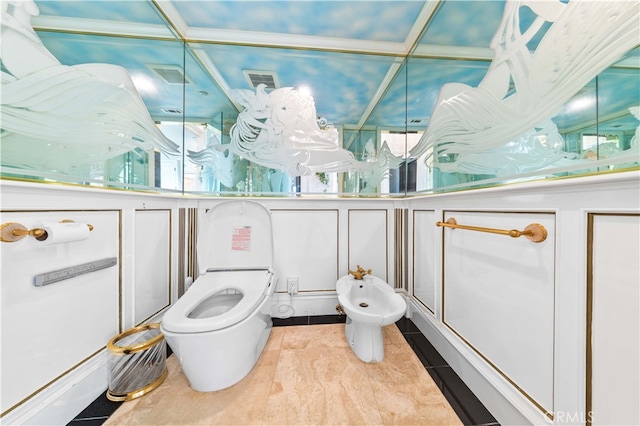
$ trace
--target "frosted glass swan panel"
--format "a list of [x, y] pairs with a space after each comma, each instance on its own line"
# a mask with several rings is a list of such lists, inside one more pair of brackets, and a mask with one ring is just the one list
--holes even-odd
[[2, 71], [2, 160], [4, 165], [62, 172], [70, 172], [79, 166], [108, 159], [129, 152], [150, 152], [156, 149], [168, 155], [179, 154], [179, 146], [164, 136], [152, 120], [127, 71], [116, 65], [97, 63], [68, 66], [62, 65], [45, 47], [31, 26], [31, 17], [40, 13], [34, 1], [2, 1], [2, 63], [7, 72]]
[[[388, 169], [397, 166], [402, 160], [392, 155], [386, 144], [382, 146], [377, 156], [372, 156], [366, 161], [356, 160], [353, 153], [340, 146], [338, 130], [322, 119], [318, 119], [313, 98], [308, 94], [290, 87], [277, 89], [267, 93], [262, 83], [254, 92], [250, 90], [234, 90], [236, 101], [244, 107], [230, 131], [231, 143], [228, 147], [230, 151], [259, 165], [284, 171], [292, 176], [303, 176], [321, 172], [339, 172], [354, 171], [361, 172], [363, 179], [369, 181], [371, 187], [376, 187]], [[227, 145], [220, 145], [218, 149], [227, 149]]]
[[[419, 143], [409, 153], [415, 158], [425, 155], [425, 160], [444, 171], [483, 174], [510, 175], [543, 168], [552, 164], [559, 166], [577, 157], [562, 151], [562, 139], [550, 118], [569, 100], [600, 73], [640, 43], [640, 2], [571, 1], [567, 3], [552, 1], [527, 1], [507, 0], [503, 17], [491, 43], [494, 57], [489, 69], [477, 87], [459, 83], [448, 83], [442, 87], [428, 126]], [[521, 28], [519, 14], [522, 7], [529, 7], [537, 17], [528, 28]], [[543, 27], [546, 22], [551, 23], [534, 52], [529, 51], [527, 44]]]

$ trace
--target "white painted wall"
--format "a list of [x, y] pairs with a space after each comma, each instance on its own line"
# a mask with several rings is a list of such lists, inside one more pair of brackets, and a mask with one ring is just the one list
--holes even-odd
[[[0, 243], [2, 266], [1, 320], [2, 330], [0, 355], [2, 368], [2, 424], [65, 424], [107, 388], [109, 354], [105, 348], [106, 342], [121, 332], [157, 314], [167, 305], [170, 292], [175, 294], [175, 254], [169, 257], [171, 239], [175, 240], [176, 228], [168, 226], [178, 204], [176, 197], [170, 197], [66, 186], [1, 181], [1, 222], [20, 222], [30, 229], [43, 220], [69, 219], [92, 224], [94, 228], [87, 240], [40, 246], [31, 236], [14, 243]], [[33, 287], [33, 275], [99, 259], [115, 256], [119, 262], [116, 266], [58, 282], [42, 288]]]
[[458, 224], [482, 227], [522, 230], [531, 223], [541, 224], [548, 232], [546, 241], [535, 243], [523, 237], [516, 239], [503, 235], [457, 229], [447, 229], [437, 234], [444, 234], [444, 272], [442, 290], [444, 300], [442, 322], [463, 340], [507, 379], [522, 390], [524, 396], [545, 411], [553, 412], [553, 349], [555, 282], [555, 232], [554, 215], [547, 213], [467, 211], [444, 211], [445, 220], [454, 216]]
[[133, 267], [135, 271], [132, 292], [132, 311], [134, 324], [142, 323], [170, 305], [170, 276], [172, 247], [170, 235], [171, 229], [171, 209], [162, 210], [137, 210], [133, 213], [135, 217], [134, 262]]
[[[276, 263], [282, 279], [293, 276], [299, 277], [299, 293], [290, 298], [280, 281], [274, 311], [276, 315], [292, 311], [277, 308], [290, 305], [297, 315], [333, 314], [336, 310], [335, 279], [359, 264], [394, 277], [393, 209], [409, 207], [409, 288], [410, 316], [456, 371], [502, 424], [559, 424], [575, 422], [578, 415], [585, 415], [587, 235], [587, 218], [590, 213], [639, 213], [639, 172], [606, 175], [402, 199], [281, 198], [255, 198], [271, 210], [275, 228]], [[34, 356], [52, 361], [46, 375], [35, 369], [24, 372], [28, 385], [22, 388], [16, 384], [17, 378], [5, 374], [5, 365], [17, 362], [16, 350], [29, 339], [41, 342], [33, 317], [24, 316], [33, 328], [21, 334], [16, 319], [20, 307], [33, 313], [35, 298], [14, 306], [14, 292], [31, 291], [29, 278], [38, 267], [35, 263], [17, 267], [25, 253], [9, 243], [1, 243], [2, 265], [2, 386], [15, 394], [0, 420], [2, 424], [66, 423], [106, 389], [108, 352], [103, 347], [111, 336], [142, 321], [157, 321], [167, 301], [177, 299], [177, 212], [180, 207], [197, 208], [200, 215], [224, 199], [173, 196], [6, 181], [1, 181], [2, 222], [19, 219], [28, 222], [64, 210], [79, 216], [97, 211], [91, 219], [100, 224], [99, 250], [119, 250], [118, 281], [107, 277], [104, 294], [86, 295], [81, 292], [95, 280], [86, 278], [51, 286], [57, 301], [47, 305], [47, 321], [73, 330], [55, 329], [48, 338], [65, 342], [76, 339], [72, 352], [87, 354], [76, 360], [67, 356], [55, 343], [34, 346]], [[489, 240], [465, 233], [462, 248], [480, 250], [486, 245], [489, 255], [484, 264], [464, 250], [454, 251], [455, 241], [443, 241], [450, 231], [435, 227], [434, 223], [453, 211], [459, 216], [493, 225], [493, 214], [509, 218], [507, 227], [521, 227], [520, 219], [543, 221], [552, 232], [548, 243], [534, 249], [518, 240]], [[534, 257], [531, 264], [546, 267], [540, 275], [526, 276], [527, 285], [546, 285], [532, 302], [536, 309], [511, 314], [520, 331], [501, 329], [502, 336], [492, 336], [488, 330], [470, 328], [475, 319], [491, 328], [501, 321], [482, 316], [487, 309], [500, 310], [503, 303], [524, 303], [524, 289], [499, 290], [517, 279], [512, 272], [497, 277], [492, 290], [483, 292], [476, 305], [464, 295], [479, 281], [504, 272], [503, 256], [515, 257], [519, 267], [527, 267], [527, 256]], [[529, 360], [516, 354], [506, 358], [500, 349], [513, 337], [515, 342], [533, 344], [535, 355], [545, 355], [544, 376], [538, 377], [535, 368], [528, 369]], [[455, 270], [455, 255], [473, 268], [483, 265], [482, 276]], [[76, 308], [98, 304], [78, 322], [63, 322]], [[61, 250], [44, 266], [54, 268], [75, 257]], [[69, 243], [69, 249], [85, 257], [95, 252]], [[622, 322], [613, 332], [622, 336], [634, 330]], [[78, 288], [68, 293], [61, 291], [72, 283]], [[113, 302], [114, 286], [118, 284], [117, 301]], [[160, 232], [152, 238], [143, 238], [150, 232]], [[519, 253], [510, 242], [525, 248]]]
[[[66, 243], [52, 250], [44, 262], [30, 237], [19, 243], [2, 243], [2, 351], [2, 424], [24, 424], [41, 422], [66, 423], [106, 389], [108, 379], [106, 344], [115, 335], [140, 323], [158, 321], [166, 307], [177, 298], [178, 229], [177, 212], [180, 207], [197, 208], [201, 218], [207, 209], [227, 199], [217, 199], [133, 193], [129, 192], [2, 181], [2, 221], [21, 221], [30, 228], [35, 221], [60, 216], [52, 211], [65, 210], [72, 219], [93, 222], [96, 228], [87, 242]], [[294, 315], [298, 316], [334, 314], [337, 300], [335, 285], [337, 279], [355, 267], [350, 260], [386, 273], [391, 229], [388, 217], [393, 208], [389, 200], [293, 199], [256, 199], [272, 211], [275, 237], [276, 270], [280, 278], [273, 316]], [[31, 283], [32, 274], [103, 257], [107, 254], [119, 257], [118, 265], [107, 271], [89, 274], [42, 289], [34, 289]], [[292, 297], [286, 292], [286, 277], [299, 277], [299, 292]], [[357, 217], [356, 232], [348, 233], [353, 212]], [[46, 293], [53, 297], [43, 305], [33, 294], [41, 295]], [[47, 368], [27, 368], [34, 359]], [[21, 347], [29, 347], [29, 357], [22, 354]], [[369, 209], [374, 212], [371, 221], [367, 214]], [[18, 303], [13, 293], [21, 295]], [[106, 281], [95, 281], [104, 275]], [[16, 283], [10, 287], [4, 283]]]
[[591, 265], [592, 274], [591, 345], [591, 395], [587, 394], [587, 398], [591, 400], [591, 412], [586, 412], [593, 425], [640, 425], [640, 382], [640, 215], [593, 214], [592, 247], [593, 257]]
[[326, 210], [316, 210], [278, 209], [272, 211], [272, 218], [274, 238], [275, 266], [279, 279], [276, 289], [277, 292], [287, 292], [287, 278], [298, 278], [298, 291], [304, 293], [318, 291], [335, 291], [335, 285], [338, 278], [339, 258], [338, 209]]
[[[429, 196], [407, 200], [407, 204], [414, 212], [411, 227], [414, 237], [414, 249], [410, 256], [414, 273], [411, 285], [410, 315], [414, 321], [501, 424], [583, 424], [590, 419], [586, 407], [587, 230], [589, 213], [631, 213], [637, 215], [640, 209], [640, 173], [632, 172], [551, 182], [527, 183], [483, 190]], [[533, 221], [544, 223], [550, 232], [548, 241], [537, 245], [521, 239], [470, 231], [436, 228], [435, 221], [444, 220], [454, 215], [459, 223], [494, 228], [513, 229]], [[637, 336], [637, 325], [630, 316], [635, 309], [626, 309], [628, 319], [600, 325], [609, 335], [633, 345], [628, 336]], [[605, 257], [598, 259], [598, 265], [611, 273], [616, 270], [627, 279], [638, 272], [638, 261], [628, 261], [625, 253], [613, 262]], [[637, 355], [634, 363], [626, 356], [616, 357], [615, 370], [630, 372], [626, 386], [638, 388]], [[638, 225], [622, 225], [621, 233], [634, 237], [619, 245], [621, 250], [637, 241]], [[612, 292], [606, 292], [600, 299], [614, 305], [622, 301]], [[594, 371], [606, 371], [605, 364], [613, 362], [610, 356], [607, 361], [599, 361]], [[611, 403], [615, 392], [601, 403]], [[432, 233], [435, 241], [422, 241]], [[626, 303], [638, 305], [632, 296]], [[625, 424], [636, 424], [630, 417]]]
[[355, 270], [358, 264], [366, 270], [372, 269], [372, 275], [376, 276], [387, 282], [389, 281], [388, 265], [389, 263], [388, 254], [389, 240], [393, 238], [390, 234], [389, 229], [389, 212], [382, 209], [374, 210], [369, 209], [365, 210], [349, 210], [348, 225], [349, 249], [348, 257], [349, 269]]
[[429, 312], [434, 313], [436, 309], [436, 298], [435, 279], [434, 274], [437, 267], [433, 264], [436, 260], [434, 244], [436, 240], [435, 235], [437, 228], [433, 225], [437, 220], [433, 210], [420, 210], [414, 209], [410, 225], [413, 230], [412, 237], [412, 245], [410, 251], [414, 260], [413, 264], [412, 273], [410, 274], [413, 284], [411, 295], [416, 301], [422, 303]]
[[0, 400], [3, 412], [27, 398], [36, 390], [56, 379], [61, 373], [74, 367], [100, 350], [108, 339], [118, 332], [119, 323], [117, 315], [119, 299], [119, 265], [43, 286], [34, 286], [34, 276], [107, 258], [119, 258], [118, 225], [118, 211], [50, 211], [22, 211], [3, 212], [2, 223], [17, 222], [30, 229], [41, 227], [43, 221], [57, 222], [68, 219], [81, 223], [91, 224], [94, 228], [85, 240], [54, 244], [39, 241], [32, 237], [26, 237], [18, 241], [0, 244], [2, 260], [1, 281], [1, 338], [2, 342], [1, 365], [2, 375]]

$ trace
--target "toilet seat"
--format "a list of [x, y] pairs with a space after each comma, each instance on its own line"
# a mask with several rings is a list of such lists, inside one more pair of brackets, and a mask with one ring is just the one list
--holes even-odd
[[[175, 333], [199, 333], [220, 330], [236, 324], [248, 317], [256, 308], [273, 290], [272, 285], [273, 271], [269, 268], [221, 270], [210, 271], [198, 278], [184, 295], [165, 313], [162, 323], [162, 328], [167, 331]], [[189, 314], [212, 295], [223, 292], [225, 290], [236, 290], [242, 293], [242, 299], [229, 310], [221, 314], [203, 318], [189, 318]]]

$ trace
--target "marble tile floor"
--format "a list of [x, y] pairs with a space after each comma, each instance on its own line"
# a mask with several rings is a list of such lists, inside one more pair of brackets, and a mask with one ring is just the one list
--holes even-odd
[[210, 393], [199, 393], [190, 389], [174, 356], [167, 359], [169, 377], [159, 388], [136, 400], [125, 403], [111, 403], [103, 397], [98, 399], [71, 422], [69, 426], [110, 425], [128, 425], [263, 424], [274, 425], [297, 424], [372, 424], [451, 425], [455, 424], [494, 425], [498, 423], [457, 376], [409, 319], [403, 318], [395, 325], [384, 327], [385, 359], [380, 364], [366, 364], [357, 359], [345, 341], [342, 324], [344, 316], [274, 319], [274, 328], [266, 348], [253, 371], [239, 383], [229, 389]]

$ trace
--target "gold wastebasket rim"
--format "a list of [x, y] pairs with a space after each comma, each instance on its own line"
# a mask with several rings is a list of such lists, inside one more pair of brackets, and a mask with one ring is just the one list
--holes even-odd
[[160, 333], [147, 341], [132, 345], [126, 346], [118, 346], [115, 342], [133, 334], [152, 329], [160, 329], [160, 323], [150, 323], [138, 326], [137, 326], [125, 331], [114, 337], [108, 342], [107, 347], [112, 353], [119, 354], [129, 354], [145, 350], [156, 344], [164, 338], [164, 334]]
[[135, 390], [131, 392], [124, 394], [114, 394], [111, 390], [107, 390], [106, 395], [108, 400], [116, 402], [125, 402], [130, 401], [146, 394], [158, 387], [166, 378], [168, 374], [168, 370], [165, 368], [163, 372], [157, 379], [140, 389]]

